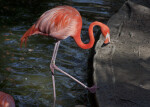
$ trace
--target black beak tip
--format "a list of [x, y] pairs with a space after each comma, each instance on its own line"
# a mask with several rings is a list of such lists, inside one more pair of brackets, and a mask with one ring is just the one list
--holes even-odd
[[104, 47], [108, 45], [110, 43], [105, 44], [104, 42], [101, 47]]

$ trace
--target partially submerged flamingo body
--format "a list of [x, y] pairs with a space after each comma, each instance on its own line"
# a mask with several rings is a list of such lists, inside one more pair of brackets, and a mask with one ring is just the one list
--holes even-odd
[[26, 32], [22, 37], [21, 40], [21, 48], [24, 41], [26, 45], [27, 38], [32, 35], [38, 34], [46, 36], [49, 36], [57, 39], [58, 41], [55, 45], [55, 46], [52, 58], [50, 65], [50, 68], [52, 72], [53, 87], [54, 93], [54, 99], [56, 99], [55, 87], [54, 70], [55, 69], [63, 73], [71, 78], [80, 84], [84, 87], [88, 89], [89, 91], [94, 93], [96, 90], [96, 86], [90, 87], [88, 87], [73, 77], [67, 73], [60, 69], [55, 65], [55, 61], [58, 49], [60, 42], [60, 40], [65, 39], [70, 36], [73, 37], [73, 38], [79, 47], [83, 49], [88, 49], [93, 47], [95, 41], [93, 33], [93, 27], [97, 25], [100, 26], [102, 33], [105, 39], [104, 44], [108, 44], [110, 41], [110, 34], [108, 26], [100, 22], [96, 21], [90, 24], [89, 29], [89, 36], [90, 40], [89, 43], [85, 44], [82, 42], [80, 34], [81, 34], [82, 23], [82, 19], [80, 14], [75, 8], [68, 6], [59, 6], [47, 11], [41, 15], [41, 16], [33, 26], [28, 30]]
[[15, 102], [12, 96], [10, 96], [10, 95], [0, 91], [0, 107], [15, 107]]

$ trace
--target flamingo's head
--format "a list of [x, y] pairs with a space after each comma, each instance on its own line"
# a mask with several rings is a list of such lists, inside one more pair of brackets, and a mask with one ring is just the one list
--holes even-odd
[[105, 44], [109, 44], [110, 42], [110, 34], [108, 32], [105, 37], [104, 45]]
[[108, 26], [104, 24], [102, 28], [101, 26], [102, 35], [103, 35], [105, 39], [104, 42], [102, 46], [105, 46], [110, 43], [110, 31]]

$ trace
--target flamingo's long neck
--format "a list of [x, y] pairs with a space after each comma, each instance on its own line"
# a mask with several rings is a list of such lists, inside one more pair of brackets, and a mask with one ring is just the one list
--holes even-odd
[[93, 31], [94, 26], [99, 25], [97, 26], [103, 27], [104, 24], [100, 22], [96, 22], [98, 21], [91, 23], [88, 30], [89, 32], [89, 36], [90, 40], [89, 43], [85, 44], [82, 42], [81, 37], [80, 35], [81, 31], [77, 31], [79, 32], [73, 37], [78, 46], [82, 48], [83, 49], [88, 49], [93, 47], [95, 40], [94, 36]]

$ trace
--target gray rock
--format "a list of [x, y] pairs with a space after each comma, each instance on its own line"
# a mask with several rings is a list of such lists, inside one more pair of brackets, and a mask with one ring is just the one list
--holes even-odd
[[150, 107], [150, 0], [128, 0], [122, 7], [117, 14], [111, 17], [108, 23], [109, 28], [110, 26], [111, 38], [111, 43], [104, 47], [100, 47], [103, 43], [102, 36], [101, 36], [96, 45], [95, 49], [96, 53], [94, 57], [94, 72], [93, 76], [95, 84], [100, 88], [96, 93], [96, 97], [99, 107]]

